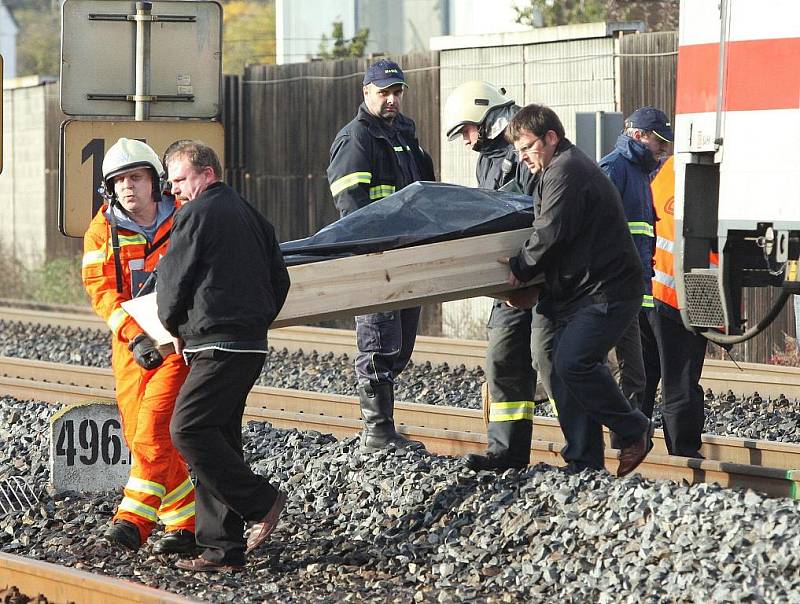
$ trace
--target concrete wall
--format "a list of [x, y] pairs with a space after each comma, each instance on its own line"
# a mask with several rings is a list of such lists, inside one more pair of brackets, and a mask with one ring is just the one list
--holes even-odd
[[64, 117], [58, 108], [59, 89], [57, 83], [34, 76], [4, 81], [3, 110], [4, 116], [3, 139], [4, 160], [3, 171], [0, 175], [0, 249], [5, 253], [10, 253], [26, 267], [35, 268], [54, 258], [80, 253], [81, 240], [65, 238], [58, 231], [58, 164], [59, 124]]
[[3, 100], [4, 120], [3, 136], [4, 158], [4, 168], [0, 178], [0, 243], [5, 252], [10, 252], [27, 267], [34, 267], [44, 262], [46, 184], [45, 145], [46, 87], [37, 81], [34, 85], [22, 85], [14, 88], [4, 88]]

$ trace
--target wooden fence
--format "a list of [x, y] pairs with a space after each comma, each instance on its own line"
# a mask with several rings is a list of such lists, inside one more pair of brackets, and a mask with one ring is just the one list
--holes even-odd
[[[247, 67], [244, 76], [226, 76], [223, 118], [226, 131], [226, 179], [275, 223], [281, 241], [306, 237], [339, 217], [331, 199], [326, 175], [330, 144], [340, 128], [354, 117], [361, 98], [361, 78], [370, 61], [364, 59], [281, 65], [255, 65]], [[673, 33], [650, 33], [623, 36], [620, 47], [620, 110], [626, 115], [644, 104], [658, 106], [674, 118], [675, 85], [677, 66], [677, 35]], [[404, 70], [410, 87], [404, 99], [403, 112], [415, 120], [422, 145], [431, 153], [439, 174], [441, 144], [438, 52], [394, 57]], [[773, 353], [784, 348], [784, 335], [796, 336], [793, 309], [791, 303], [764, 333], [733, 350], [734, 357], [742, 361], [766, 362]], [[758, 289], [745, 292], [746, 314], [757, 319], [765, 314], [774, 296], [771, 290]], [[429, 307], [421, 331], [433, 335], [440, 333], [441, 321], [436, 307]]]

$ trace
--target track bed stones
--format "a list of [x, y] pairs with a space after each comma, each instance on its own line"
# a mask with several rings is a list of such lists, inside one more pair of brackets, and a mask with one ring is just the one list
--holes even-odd
[[[634, 476], [620, 480], [599, 471], [569, 476], [544, 464], [498, 475], [464, 470], [459, 459], [435, 456], [422, 451], [361, 453], [358, 438], [339, 440], [316, 431], [278, 430], [264, 423], [249, 423], [243, 430], [246, 455], [252, 466], [289, 494], [289, 502], [275, 534], [250, 557], [243, 573], [196, 576], [174, 569], [175, 557], [154, 557], [151, 546], [158, 533], [137, 554], [113, 548], [99, 538], [121, 497], [119, 491], [91, 495], [47, 492], [47, 425], [54, 406], [0, 398], [0, 427], [15, 419], [0, 439], [0, 472], [34, 476], [42, 502], [27, 511], [0, 518], [0, 550], [136, 581], [184, 595], [219, 602], [464, 602], [562, 601], [631, 602], [800, 602], [800, 502], [766, 498], [752, 491], [730, 490], [703, 484], [690, 487], [666, 481], [653, 482]], [[17, 458], [26, 459], [24, 466], [13, 465]], [[13, 456], [5, 453], [16, 440]]]
[[[795, 396], [763, 397], [756, 392], [743, 395], [727, 391], [715, 393], [708, 391], [706, 395], [706, 416], [705, 433], [789, 442], [800, 442], [800, 401]], [[0, 355], [100, 367], [110, 367], [110, 343], [108, 333], [97, 330], [64, 328], [15, 322], [0, 321]], [[259, 381], [259, 385], [350, 395], [355, 395], [355, 376], [352, 359], [345, 355], [311, 352], [294, 352], [271, 348], [267, 356], [264, 371]], [[485, 378], [482, 370], [444, 364], [437, 365], [426, 362], [417, 364], [411, 363], [398, 379], [396, 386], [396, 400], [477, 409], [481, 408], [480, 385]], [[535, 415], [553, 416], [549, 401], [536, 404]], [[660, 411], [658, 407], [654, 418], [657, 427], [661, 427]]]

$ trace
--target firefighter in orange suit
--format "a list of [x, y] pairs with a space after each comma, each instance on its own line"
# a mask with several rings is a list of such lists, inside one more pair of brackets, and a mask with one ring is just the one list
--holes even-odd
[[[647, 314], [652, 335], [657, 345], [660, 363], [663, 427], [669, 454], [702, 459], [700, 448], [705, 416], [704, 395], [700, 382], [708, 340], [703, 335], [689, 331], [683, 325], [679, 311], [674, 274], [674, 205], [675, 183], [674, 159], [670, 156], [651, 183], [656, 214], [656, 245], [652, 283], [655, 311]], [[642, 408], [646, 415], [652, 416], [654, 392], [658, 376], [648, 375], [648, 382], [652, 384]], [[709, 260], [710, 265], [717, 264], [717, 254], [711, 253]]]
[[169, 426], [177, 394], [189, 371], [181, 356], [172, 353], [162, 357], [152, 341], [120, 305], [154, 282], [153, 272], [160, 257], [166, 253], [176, 204], [173, 198], [161, 195], [161, 182], [165, 172], [157, 153], [140, 141], [121, 138], [109, 150], [102, 163], [104, 194], [108, 202], [98, 211], [85, 234], [82, 279], [96, 313], [106, 321], [112, 333], [112, 363], [116, 384], [116, 395], [126, 441], [132, 453], [132, 463], [122, 502], [103, 536], [109, 541], [136, 551], [145, 542], [159, 519], [166, 527], [166, 534], [152, 547], [155, 554], [190, 553], [195, 550], [195, 492], [184, 461], [171, 442]]

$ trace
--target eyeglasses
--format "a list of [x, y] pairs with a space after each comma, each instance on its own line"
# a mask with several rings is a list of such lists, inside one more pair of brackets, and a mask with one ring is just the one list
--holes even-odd
[[523, 147], [517, 150], [518, 155], [521, 157], [526, 154], [532, 151], [537, 142], [542, 142], [542, 147], [545, 147], [547, 145], [545, 137], [547, 135], [546, 135], [535, 138], [534, 140]]

